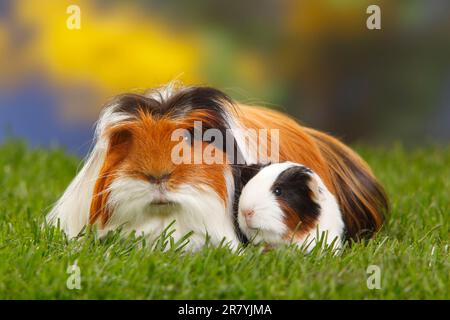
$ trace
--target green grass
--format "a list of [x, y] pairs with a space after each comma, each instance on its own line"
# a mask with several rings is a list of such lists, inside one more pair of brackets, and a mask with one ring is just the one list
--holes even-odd
[[[127, 239], [123, 241], [114, 235], [102, 241], [90, 234], [81, 240], [68, 240], [54, 228], [40, 229], [41, 223], [51, 203], [56, 200], [74, 175], [80, 160], [61, 151], [31, 150], [21, 143], [10, 142], [0, 147], [0, 299], [15, 299], [233, 299], [386, 299], [449, 299], [449, 270], [448, 253], [450, 210], [450, 147], [430, 147], [407, 151], [400, 146], [387, 149], [358, 148], [385, 185], [391, 198], [392, 211], [388, 222], [374, 240], [364, 244], [360, 243], [346, 249], [340, 257], [317, 250], [308, 256], [290, 248], [281, 248], [264, 254], [257, 246], [246, 249], [242, 255], [236, 255], [223, 248], [207, 248], [196, 253], [182, 253], [174, 249], [163, 252], [159, 249], [152, 251], [142, 245], [141, 239]], [[70, 290], [66, 288], [67, 268], [76, 261], [81, 271], [81, 290]], [[366, 283], [367, 277], [366, 270], [369, 265], [378, 265], [381, 269], [381, 290], [368, 290]]]

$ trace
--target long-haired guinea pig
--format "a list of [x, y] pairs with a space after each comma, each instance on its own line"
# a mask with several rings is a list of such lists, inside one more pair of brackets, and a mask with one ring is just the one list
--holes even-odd
[[[124, 234], [133, 232], [145, 236], [149, 243], [153, 242], [170, 226], [171, 235], [175, 241], [192, 232], [185, 249], [195, 250], [203, 246], [207, 238], [212, 246], [223, 242], [237, 248], [239, 242], [236, 233], [233, 211], [234, 199], [234, 182], [232, 168], [226, 161], [225, 149], [201, 139], [195, 140], [198, 128], [203, 130], [214, 129], [223, 132], [231, 126], [228, 114], [232, 103], [226, 95], [215, 89], [206, 87], [167, 87], [142, 94], [125, 94], [114, 98], [103, 110], [96, 128], [96, 143], [84, 166], [69, 186], [48, 216], [47, 221], [59, 225], [70, 236], [76, 236], [85, 225], [95, 225], [101, 237], [111, 230], [120, 230]], [[196, 161], [208, 150], [221, 160], [211, 164], [204, 161]]]
[[317, 174], [305, 166], [290, 162], [284, 162], [263, 166], [257, 165], [249, 166], [242, 175], [248, 180], [242, 190], [239, 201], [238, 218], [239, 227], [248, 239], [254, 242], [264, 242], [270, 246], [275, 246], [293, 242], [309, 251], [316, 245], [316, 241], [322, 237], [323, 244], [329, 245], [333, 244], [334, 249], [340, 247], [344, 230], [344, 224], [339, 206], [333, 194], [327, 189], [322, 180]]

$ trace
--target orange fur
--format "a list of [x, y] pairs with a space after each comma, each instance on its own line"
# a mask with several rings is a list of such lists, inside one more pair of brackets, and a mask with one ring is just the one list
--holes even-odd
[[109, 217], [109, 213], [106, 204], [109, 195], [108, 188], [114, 179], [114, 178], [117, 173], [117, 167], [126, 157], [129, 145], [129, 141], [130, 137], [128, 131], [112, 131], [110, 134], [110, 141], [107, 153], [106, 158], [100, 171], [99, 176], [94, 187], [93, 196], [91, 203], [89, 220], [90, 224], [95, 223], [99, 217], [102, 225], [106, 223]]
[[[180, 141], [171, 141], [172, 132], [178, 128], [188, 128], [193, 126], [193, 120], [202, 120], [201, 115], [192, 115], [182, 120], [173, 120], [167, 117], [156, 118], [147, 113], [140, 112], [137, 120], [114, 126], [106, 133], [110, 138], [110, 143], [104, 164], [102, 168], [95, 186], [93, 199], [91, 204], [90, 217], [90, 224], [95, 223], [99, 217], [103, 226], [108, 221], [109, 215], [107, 204], [108, 193], [107, 189], [115, 177], [119, 175], [127, 176], [139, 179], [147, 179], [148, 175], [159, 176], [170, 173], [166, 186], [168, 190], [174, 190], [182, 184], [188, 184], [194, 186], [206, 185], [214, 190], [226, 204], [228, 200], [228, 193], [224, 173], [227, 168], [226, 161], [221, 161], [225, 164], [195, 164], [193, 160], [196, 152], [203, 152], [208, 143], [202, 143], [199, 150], [192, 149], [191, 155], [184, 155], [191, 159], [190, 163], [174, 164], [171, 157], [173, 147]], [[225, 160], [225, 155], [221, 150], [215, 149], [218, 154]], [[125, 141], [117, 143], [118, 137], [126, 137]]]
[[[281, 208], [285, 214], [284, 221], [288, 227], [289, 231], [284, 237], [285, 240], [289, 240], [294, 237], [300, 239], [313, 229], [315, 228], [317, 222], [316, 219], [307, 219], [308, 215], [301, 212], [295, 212], [287, 203], [281, 202], [280, 205]], [[301, 215], [304, 219], [299, 219]]]
[[366, 162], [352, 150], [337, 139], [316, 130], [305, 128], [305, 131], [313, 137], [317, 143], [328, 164], [339, 204], [344, 215], [344, 219], [349, 236], [356, 240], [366, 237], [370, 237], [381, 228], [389, 208], [387, 196], [383, 188], [374, 175]]
[[384, 215], [388, 209], [388, 200], [382, 187], [375, 178], [367, 164], [353, 151], [338, 140], [326, 134], [302, 126], [294, 120], [279, 112], [263, 108], [240, 105], [237, 115], [242, 123], [248, 128], [258, 129], [262, 128], [271, 129], [280, 129], [280, 161], [291, 161], [303, 164], [309, 167], [321, 177], [327, 187], [336, 197], [341, 208], [346, 226], [348, 237], [357, 240], [364, 237], [369, 237], [379, 230], [384, 220]]
[[[302, 127], [297, 122], [285, 115], [276, 111], [260, 107], [240, 106], [240, 111], [238, 115], [245, 127], [253, 129], [278, 129], [280, 142], [279, 151], [279, 161], [291, 161], [300, 163], [309, 167], [319, 175], [330, 190], [334, 190], [327, 164], [317, 145], [312, 137], [304, 131]], [[269, 138], [267, 148], [270, 148], [271, 142]]]

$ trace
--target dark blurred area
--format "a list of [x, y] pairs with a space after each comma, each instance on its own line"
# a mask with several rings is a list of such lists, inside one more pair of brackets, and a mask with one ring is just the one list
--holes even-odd
[[[72, 152], [83, 154], [89, 146], [93, 124], [104, 101], [112, 95], [161, 85], [173, 80], [180, 80], [187, 84], [206, 84], [220, 88], [241, 102], [263, 105], [287, 111], [305, 124], [334, 134], [349, 142], [390, 144], [396, 140], [408, 145], [431, 143], [449, 144], [450, 136], [450, 0], [359, 1], [347, 0], [298, 1], [281, 0], [213, 1], [200, 0], [188, 1], [51, 1], [16, 1], [0, 0], [0, 141], [8, 137], [24, 137], [33, 145], [62, 145]], [[365, 24], [369, 16], [365, 9], [374, 3], [381, 8], [381, 30], [369, 30]], [[67, 7], [74, 4], [80, 8], [80, 29], [73, 30], [67, 27]]]

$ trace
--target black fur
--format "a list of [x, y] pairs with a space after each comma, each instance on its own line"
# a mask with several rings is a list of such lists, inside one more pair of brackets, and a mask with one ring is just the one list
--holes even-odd
[[[216, 116], [218, 121], [222, 121], [222, 124], [226, 124], [225, 115], [226, 111], [224, 107], [225, 104], [233, 105], [231, 98], [219, 90], [208, 87], [184, 87], [177, 90], [166, 100], [159, 91], [149, 91], [145, 94], [126, 93], [115, 97], [111, 104], [116, 104], [115, 112], [124, 112], [137, 115], [139, 109], [149, 112], [153, 115], [168, 115], [174, 118], [181, 118], [191, 111], [198, 110], [204, 110], [210, 112]], [[152, 97], [153, 95], [159, 95], [159, 100]]]
[[269, 165], [269, 163], [267, 164], [254, 164], [242, 166], [238, 169], [240, 169], [239, 176], [240, 183], [242, 188], [263, 168]]
[[[107, 106], [114, 105], [114, 112], [127, 113], [133, 115], [137, 115], [140, 110], [147, 112], [155, 116], [168, 116], [173, 119], [181, 119], [190, 113], [196, 111], [200, 111], [208, 114], [208, 119], [202, 122], [202, 128], [201, 137], [207, 129], [215, 129], [219, 130], [224, 138], [226, 143], [222, 144], [221, 150], [225, 152], [233, 148], [233, 157], [229, 156], [230, 163], [243, 163], [243, 159], [242, 154], [235, 140], [227, 136], [227, 131], [230, 127], [227, 121], [229, 110], [234, 108], [234, 104], [231, 98], [221, 91], [210, 87], [184, 87], [175, 91], [169, 98], [165, 99], [158, 90], [150, 91], [145, 94], [126, 93], [115, 97]], [[194, 129], [192, 126], [190, 135], [194, 136]], [[159, 95], [157, 99], [150, 96]], [[233, 144], [226, 148], [228, 143]], [[214, 140], [209, 143], [215, 143]]]
[[239, 239], [244, 244], [248, 243], [248, 240], [244, 234], [240, 229], [238, 223], [238, 218], [237, 220], [238, 212], [239, 200], [242, 190], [247, 183], [252, 178], [266, 165], [260, 164], [254, 164], [250, 165], [232, 165], [232, 171], [234, 180], [235, 188], [233, 208], [234, 224], [235, 229]]
[[240, 166], [236, 165], [232, 166], [232, 170], [234, 181], [235, 190], [234, 195], [233, 209], [234, 225], [235, 230], [237, 235], [239, 239], [242, 243], [247, 244], [248, 240], [244, 233], [240, 230], [238, 223], [238, 218], [237, 220], [238, 215], [239, 199], [243, 188], [248, 181], [255, 175], [260, 171], [262, 165], [255, 164], [253, 165], [244, 165]]
[[[279, 174], [271, 189], [272, 193], [281, 201], [285, 203], [299, 215], [302, 221], [313, 221], [320, 215], [320, 205], [313, 200], [313, 192], [308, 185], [312, 178], [310, 175], [311, 170], [305, 167], [297, 166], [289, 168]], [[276, 195], [275, 191], [278, 187], [281, 191], [281, 195]]]
[[[219, 129], [224, 135], [229, 126], [227, 120], [227, 109], [226, 105], [233, 106], [232, 100], [224, 93], [216, 89], [208, 87], [186, 87], [178, 90], [166, 100], [158, 91], [151, 91], [146, 94], [142, 94], [128, 93], [117, 96], [109, 103], [116, 106], [113, 112], [120, 112], [137, 115], [140, 109], [155, 116], [168, 116], [173, 119], [180, 119], [194, 111], [203, 111], [209, 115], [208, 123], [211, 126], [204, 126], [204, 130], [212, 128]], [[159, 95], [159, 99], [152, 98], [150, 92], [154, 95]]]

